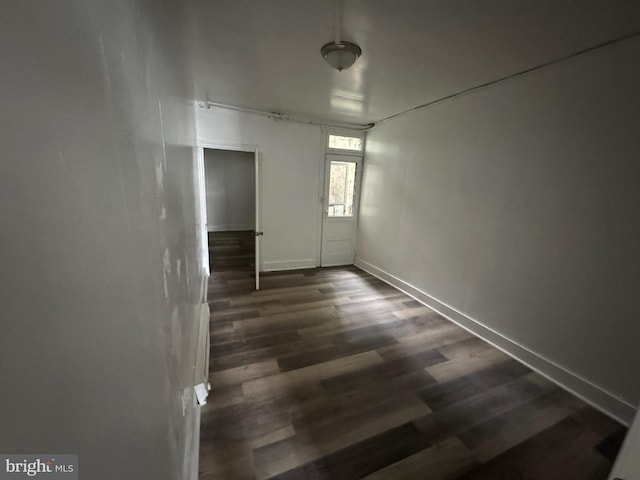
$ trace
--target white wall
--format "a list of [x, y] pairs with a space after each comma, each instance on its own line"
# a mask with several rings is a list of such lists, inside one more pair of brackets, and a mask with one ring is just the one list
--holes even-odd
[[272, 120], [261, 116], [229, 110], [214, 108], [198, 108], [196, 120], [199, 141], [203, 144], [242, 146], [257, 146], [260, 154], [261, 168], [260, 186], [261, 190], [262, 242], [262, 270], [269, 270], [315, 267], [318, 262], [320, 217], [319, 191], [321, 167], [323, 163], [324, 151], [321, 128], [315, 126]]
[[378, 126], [368, 134], [357, 250], [359, 264], [403, 286], [481, 334], [556, 378], [627, 422], [639, 402], [640, 328], [640, 269], [640, 164], [639, 160], [640, 85], [640, 42], [637, 38], [407, 115]]
[[637, 455], [640, 450], [640, 413], [637, 413], [629, 429], [614, 465], [609, 475], [609, 480], [630, 479], [638, 478], [640, 475], [640, 457]]
[[209, 231], [224, 231], [253, 230], [255, 226], [255, 153], [212, 149], [204, 149], [207, 214], [207, 226]]
[[0, 144], [0, 215], [2, 219], [0, 288], [0, 452], [78, 453], [82, 479], [185, 479], [190, 459], [184, 455], [198, 432], [197, 413], [190, 390], [193, 373], [199, 285], [193, 182], [195, 131], [194, 106], [186, 100], [192, 96], [185, 52], [174, 33], [182, 21], [182, 12], [170, 1], [148, 3], [129, 1], [70, 0], [63, 2], [8, 0], [0, 5], [0, 64], [0, 122], [3, 140]]

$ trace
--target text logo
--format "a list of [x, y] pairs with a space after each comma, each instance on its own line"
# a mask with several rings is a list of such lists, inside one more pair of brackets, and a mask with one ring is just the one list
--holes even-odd
[[38, 479], [55, 480], [78, 480], [78, 456], [65, 454], [45, 454], [16, 454], [8, 455], [0, 454], [0, 480]]

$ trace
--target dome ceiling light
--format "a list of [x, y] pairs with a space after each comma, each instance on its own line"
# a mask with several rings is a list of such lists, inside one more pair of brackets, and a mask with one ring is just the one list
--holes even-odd
[[326, 44], [321, 48], [321, 52], [324, 58], [331, 67], [340, 71], [350, 68], [360, 56], [362, 52], [360, 47], [353, 43], [343, 41], [339, 43], [333, 42]]
[[340, 35], [341, 33], [341, 0], [334, 0], [335, 15], [334, 34], [334, 41], [326, 44], [321, 49], [321, 53], [323, 57], [331, 67], [340, 71], [350, 68], [361, 55], [362, 51], [359, 46], [351, 42], [341, 41]]

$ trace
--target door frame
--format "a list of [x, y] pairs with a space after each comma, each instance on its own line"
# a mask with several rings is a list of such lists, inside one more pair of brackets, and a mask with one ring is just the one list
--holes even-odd
[[204, 252], [201, 252], [200, 257], [202, 262], [206, 261], [206, 272], [208, 277], [210, 274], [209, 268], [208, 247], [208, 231], [206, 221], [207, 217], [206, 206], [206, 186], [204, 152], [205, 149], [210, 149], [254, 153], [255, 187], [255, 232], [260, 232], [255, 237], [255, 287], [258, 291], [260, 286], [259, 274], [262, 269], [261, 242], [262, 214], [261, 203], [261, 157], [258, 145], [226, 144], [219, 144], [206, 142], [198, 139], [196, 147], [197, 149], [197, 201], [198, 213], [200, 216], [204, 215], [204, 230], [200, 227], [197, 232], [199, 237], [204, 237], [204, 239], [200, 238], [200, 249], [206, 248]]
[[[364, 157], [366, 141], [366, 132], [357, 130], [334, 128], [322, 128], [322, 143], [323, 147], [319, 162], [318, 209], [318, 224], [316, 242], [318, 246], [316, 250], [316, 267], [321, 267], [322, 244], [324, 223], [325, 203], [325, 185], [327, 173], [326, 169], [327, 155], [343, 155], [347, 156], [360, 157], [361, 169], [360, 178], [361, 180], [364, 167]], [[361, 151], [335, 149], [329, 148], [329, 134], [337, 135], [341, 135], [360, 138], [363, 142], [363, 147]], [[360, 194], [358, 191], [357, 202], [356, 232], [359, 216]]]

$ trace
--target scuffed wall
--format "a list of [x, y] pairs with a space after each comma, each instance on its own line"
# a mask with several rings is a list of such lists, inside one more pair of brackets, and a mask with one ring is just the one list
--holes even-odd
[[184, 16], [177, 2], [71, 0], [63, 2], [8, 0], [0, 4], [0, 61], [3, 69], [0, 78], [0, 194], [2, 263], [0, 297], [0, 452], [79, 453], [81, 479], [183, 479], [191, 460], [185, 454], [197, 428], [197, 412], [191, 395], [200, 282], [195, 229], [194, 184], [194, 112], [186, 51], [178, 33]]

